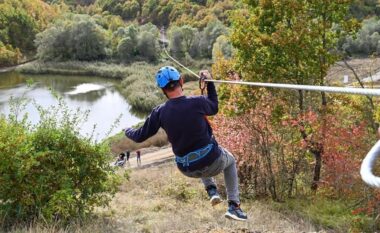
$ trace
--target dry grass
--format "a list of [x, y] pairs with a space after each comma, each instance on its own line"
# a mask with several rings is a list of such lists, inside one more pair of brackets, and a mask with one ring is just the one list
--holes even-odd
[[270, 210], [268, 206], [257, 201], [249, 200], [243, 201], [242, 208], [248, 212], [249, 218], [248, 222], [237, 222], [223, 218], [227, 205], [223, 203], [214, 208], [210, 205], [201, 182], [197, 179], [191, 179], [184, 176], [175, 168], [174, 164], [166, 164], [161, 166], [147, 169], [132, 170], [130, 181], [125, 180], [119, 191], [113, 200], [109, 208], [97, 210], [97, 217], [83, 224], [74, 224], [64, 229], [53, 226], [44, 227], [42, 224], [14, 229], [10, 232], [28, 232], [32, 233], [37, 232], [47, 233], [54, 232], [89, 232], [93, 233], [102, 232], [192, 232], [196, 233], [205, 232], [223, 233], [228, 232], [253, 232], [257, 233], [272, 232], [315, 232], [315, 228], [310, 223], [299, 220], [295, 221], [277, 212]]
[[173, 164], [142, 170], [134, 170], [131, 175], [131, 180], [122, 185], [120, 191], [114, 199], [108, 212], [112, 217], [117, 217], [122, 225], [123, 232], [311, 232], [316, 231], [311, 224], [302, 222], [296, 223], [284, 216], [276, 212], [269, 210], [267, 206], [256, 201], [244, 201], [242, 206], [248, 212], [250, 219], [244, 223], [232, 221], [224, 218], [223, 216], [226, 210], [226, 205], [225, 203], [213, 208], [208, 201], [206, 193], [201, 182], [197, 179], [191, 179], [184, 176], [177, 170]]
[[15, 227], [7, 232], [12, 233], [69, 233], [73, 232], [78, 233], [89, 233], [118, 232], [122, 231], [116, 231], [118, 224], [116, 220], [102, 216], [99, 217], [96, 217], [84, 223], [74, 223], [64, 228], [58, 225], [60, 224], [54, 225], [51, 224], [47, 225], [43, 223], [36, 223], [29, 226]]

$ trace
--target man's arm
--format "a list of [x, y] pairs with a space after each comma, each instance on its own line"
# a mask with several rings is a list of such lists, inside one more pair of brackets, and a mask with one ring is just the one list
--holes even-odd
[[156, 134], [160, 127], [159, 116], [159, 107], [158, 107], [154, 109], [150, 115], [146, 120], [144, 124], [141, 128], [137, 129], [129, 128], [125, 130], [125, 135], [132, 140], [139, 143], [144, 141], [155, 134]]

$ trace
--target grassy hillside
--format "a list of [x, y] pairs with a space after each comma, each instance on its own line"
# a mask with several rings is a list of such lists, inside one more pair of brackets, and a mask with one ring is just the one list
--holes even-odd
[[89, 232], [93, 233], [100, 232], [184, 232], [201, 233], [212, 232], [216, 233], [239, 232], [314, 232], [318, 230], [308, 222], [291, 215], [283, 215], [272, 210], [270, 206], [256, 201], [244, 201], [242, 207], [249, 213], [249, 220], [243, 223], [229, 220], [223, 217], [226, 210], [226, 202], [212, 208], [205, 192], [199, 180], [184, 177], [171, 163], [157, 167], [140, 170], [133, 170], [130, 174], [130, 180], [125, 180], [112, 202], [110, 208], [98, 209], [97, 212], [100, 216], [82, 225], [74, 224], [64, 229], [53, 226], [45, 226], [41, 224], [29, 227], [15, 228], [12, 232], [27, 232], [31, 233], [38, 232], [44, 233], [53, 232]]

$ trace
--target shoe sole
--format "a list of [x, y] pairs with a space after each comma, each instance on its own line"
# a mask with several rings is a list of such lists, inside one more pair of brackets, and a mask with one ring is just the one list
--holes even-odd
[[228, 212], [226, 212], [225, 215], [226, 218], [238, 221], [247, 221], [247, 219], [240, 218], [236, 216], [231, 214]]
[[210, 200], [211, 205], [214, 206], [221, 203], [222, 202], [222, 198], [221, 200], [220, 196], [213, 196]]

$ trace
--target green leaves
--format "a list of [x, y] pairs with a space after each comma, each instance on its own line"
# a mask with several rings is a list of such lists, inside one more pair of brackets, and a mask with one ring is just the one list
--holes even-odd
[[107, 205], [111, 195], [117, 191], [118, 179], [109, 164], [109, 148], [104, 144], [92, 142], [90, 138], [83, 138], [78, 133], [80, 125], [86, 120], [87, 113], [79, 111], [71, 111], [61, 100], [58, 105], [48, 109], [38, 108], [41, 120], [37, 125], [31, 128], [25, 122], [3, 117], [0, 117], [0, 218], [4, 220], [3, 224], [11, 224], [22, 221], [28, 222], [41, 217], [48, 221], [55, 220], [67, 221], [84, 217], [92, 211], [94, 207]]
[[322, 84], [328, 69], [338, 58], [333, 51], [337, 49], [338, 38], [356, 28], [346, 27], [346, 22], [350, 21], [345, 17], [351, 1], [306, 1], [291, 0], [287, 1], [248, 1], [249, 13], [245, 14], [241, 11], [234, 16], [234, 24], [231, 39], [234, 46], [237, 50], [238, 69], [243, 72], [248, 79], [273, 82], [279, 82], [303, 84]]
[[58, 21], [53, 25], [43, 32], [37, 35], [36, 43], [39, 58], [45, 60], [55, 59], [56, 60], [80, 60], [85, 61], [100, 60], [106, 58], [106, 48], [109, 42], [106, 35], [106, 31], [93, 20], [90, 16], [78, 15], [68, 15], [64, 20]]

